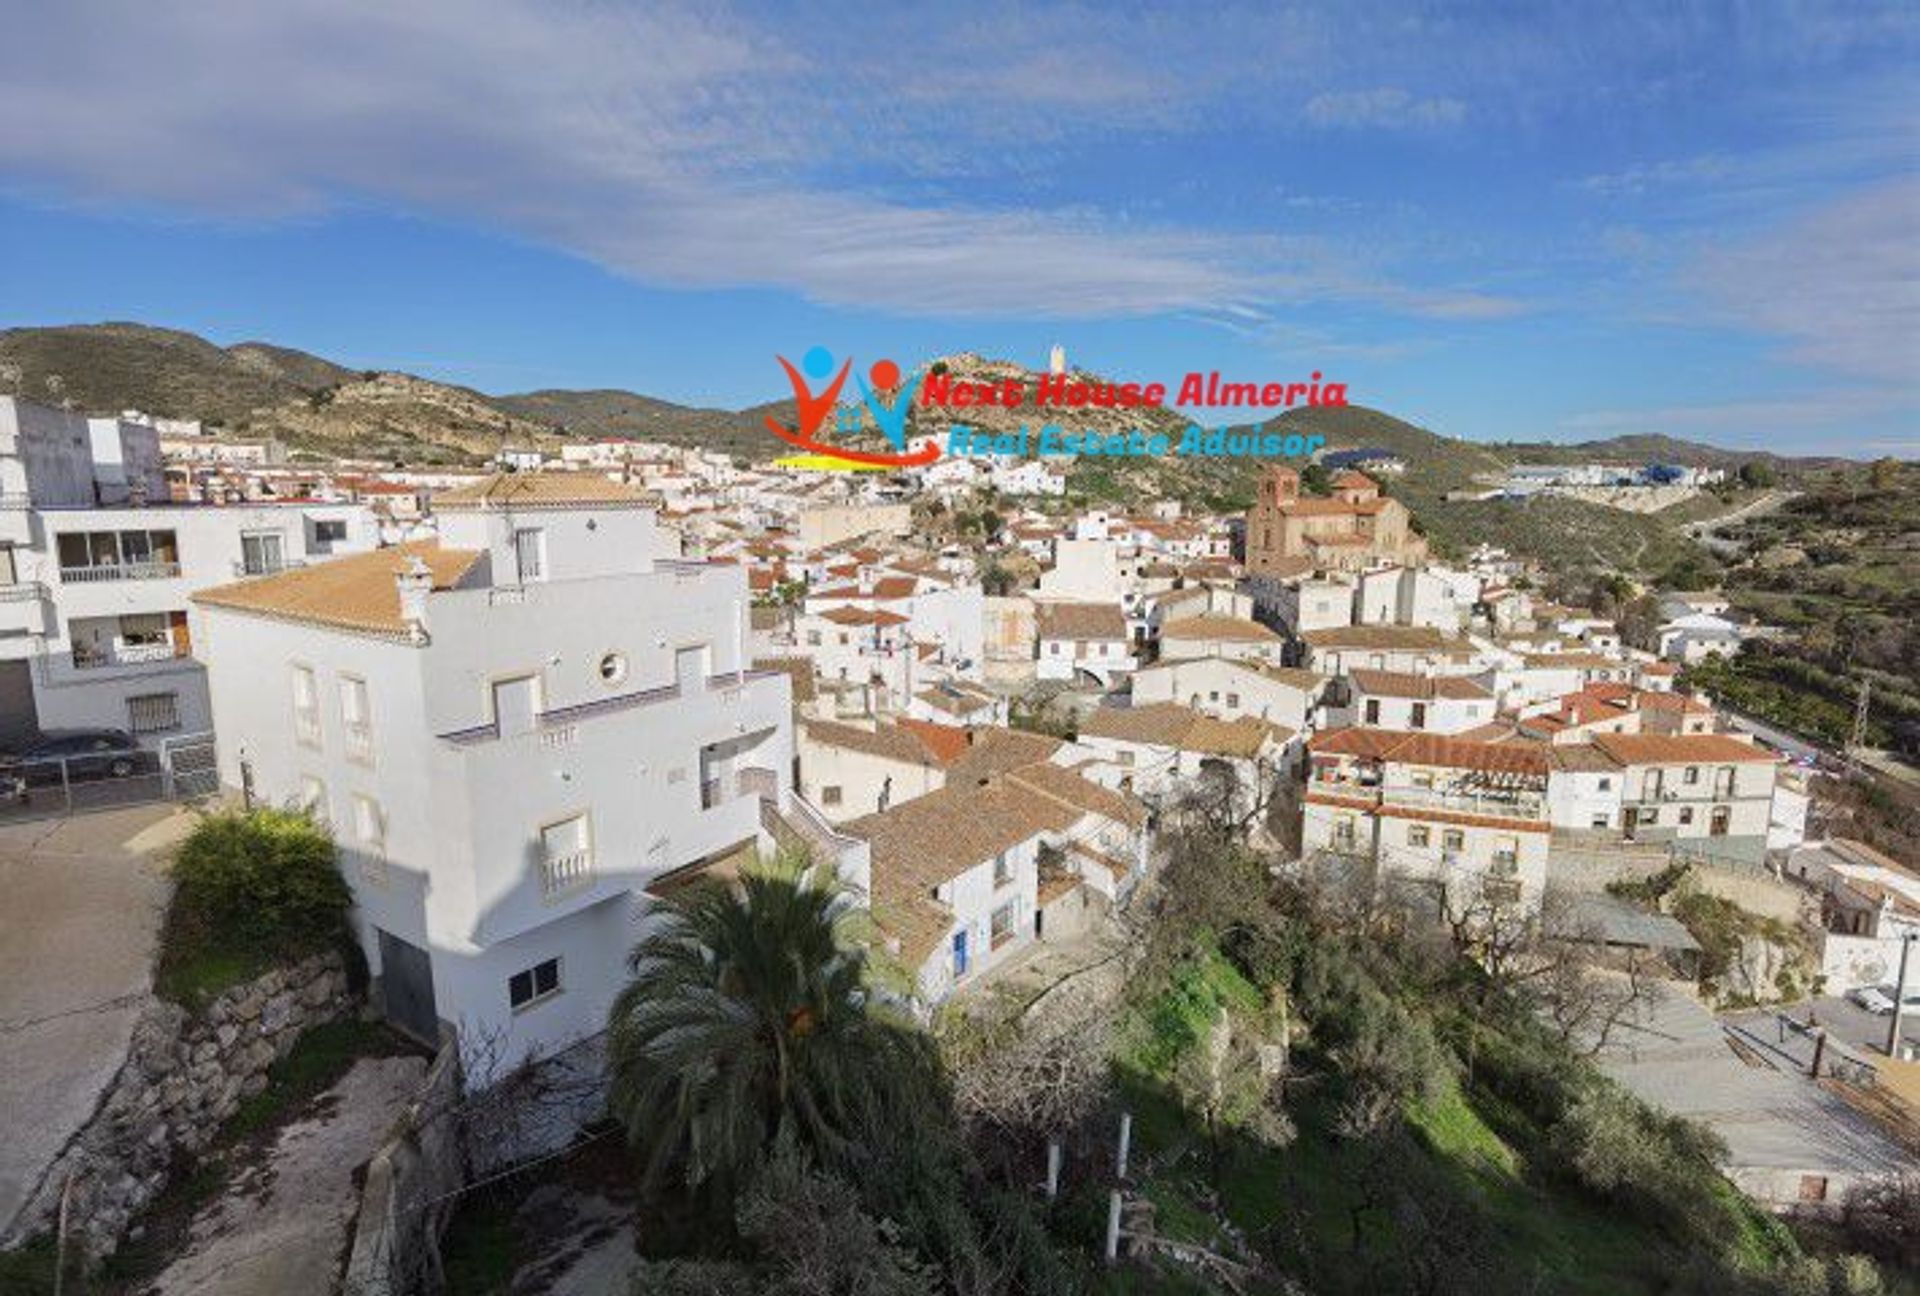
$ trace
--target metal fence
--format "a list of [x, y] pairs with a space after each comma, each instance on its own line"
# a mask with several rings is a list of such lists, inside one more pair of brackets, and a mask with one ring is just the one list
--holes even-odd
[[0, 766], [0, 823], [36, 818], [65, 816], [94, 810], [166, 800], [188, 800], [216, 793], [219, 786], [213, 734], [208, 732], [167, 738], [158, 749], [112, 750], [66, 757], [17, 762]]

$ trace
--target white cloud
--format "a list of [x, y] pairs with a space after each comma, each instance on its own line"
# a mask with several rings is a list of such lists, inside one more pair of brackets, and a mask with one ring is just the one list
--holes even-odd
[[1805, 213], [1757, 236], [1706, 251], [1685, 278], [1714, 305], [1726, 323], [1782, 338], [1790, 359], [1831, 370], [1876, 378], [1913, 390], [1920, 366], [1920, 180], [1906, 179], [1867, 187]]
[[1332, 300], [1367, 302], [1405, 315], [1457, 318], [1508, 311], [1512, 304], [1480, 293], [1419, 290], [1397, 282], [1378, 254], [1362, 256], [1329, 242], [1133, 224], [1109, 215], [908, 196], [860, 181], [859, 167], [879, 154], [929, 165], [1017, 129], [1022, 117], [1035, 133], [1127, 112], [1164, 122], [1194, 102], [1136, 50], [1065, 42], [1087, 22], [1069, 9], [1051, 16], [1061, 39], [1050, 46], [1021, 41], [995, 63], [986, 27], [937, 35], [958, 65], [950, 120], [927, 110], [903, 125], [909, 88], [938, 86], [920, 55], [926, 26], [864, 26], [853, 58], [811, 54], [805, 40], [715, 7], [423, 0], [397, 6], [369, 0], [212, 0], [174, 7], [76, 3], [34, 7], [12, 19], [7, 76], [0, 78], [0, 174], [80, 201], [266, 220], [324, 214], [348, 202], [387, 206], [480, 224], [556, 246], [648, 283], [694, 287], [775, 286], [821, 301], [919, 313], [1102, 316]]
[[1308, 99], [1303, 110], [1307, 122], [1320, 127], [1347, 128], [1424, 129], [1457, 126], [1467, 118], [1466, 105], [1457, 99], [1442, 97], [1419, 98], [1403, 88], [1383, 87], [1361, 91], [1323, 92]]

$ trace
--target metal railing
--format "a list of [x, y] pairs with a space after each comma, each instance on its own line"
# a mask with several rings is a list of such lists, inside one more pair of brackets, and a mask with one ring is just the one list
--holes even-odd
[[167, 738], [158, 749], [115, 749], [0, 764], [0, 822], [58, 816], [168, 800], [184, 800], [216, 794], [220, 788], [212, 733], [193, 733]]
[[155, 663], [190, 657], [192, 652], [189, 646], [167, 642], [163, 643], [132, 644], [116, 643], [104, 651], [76, 646], [73, 652], [73, 667], [82, 670]]
[[1462, 793], [1435, 789], [1390, 785], [1381, 789], [1383, 802], [1390, 805], [1415, 806], [1495, 817], [1535, 819], [1546, 817], [1546, 806], [1544, 794], [1519, 791], [1508, 793]]
[[61, 567], [60, 574], [61, 583], [94, 583], [127, 580], [178, 578], [181, 571], [180, 563], [147, 561], [77, 567]]
[[33, 600], [45, 597], [47, 592], [46, 587], [39, 581], [21, 581], [0, 586], [0, 602], [17, 602]]

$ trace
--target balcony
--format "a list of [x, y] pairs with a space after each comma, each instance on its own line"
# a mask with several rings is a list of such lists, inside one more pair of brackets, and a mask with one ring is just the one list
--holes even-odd
[[[737, 706], [745, 700], [756, 682], [784, 678], [785, 672], [777, 670], [750, 670], [708, 677], [703, 691], [696, 680], [692, 689], [676, 683], [542, 712], [536, 718], [535, 730], [551, 741], [574, 726], [598, 717], [667, 704], [686, 698], [704, 696], [717, 700], [722, 707]], [[457, 746], [469, 746], [499, 741], [501, 736], [497, 724], [489, 723], [440, 734], [441, 740]]]
[[167, 561], [143, 561], [60, 568], [60, 579], [63, 584], [88, 584], [132, 580], [177, 579], [181, 573], [180, 563]]
[[134, 666], [187, 658], [191, 656], [190, 645], [168, 642], [132, 643], [116, 640], [109, 648], [75, 645], [73, 652], [73, 666], [82, 670]]
[[[351, 758], [362, 761], [371, 760], [373, 752], [373, 741], [371, 727], [363, 723], [358, 724], [348, 723], [343, 727], [343, 744], [346, 754]], [[317, 729], [317, 718], [314, 727]]]
[[549, 900], [591, 883], [593, 875], [592, 856], [589, 850], [582, 849], [573, 851], [545, 856], [542, 861], [540, 874], [542, 897]]
[[1403, 786], [1391, 786], [1382, 790], [1382, 804], [1499, 818], [1538, 820], [1547, 817], [1544, 793], [1526, 790], [1492, 790], [1471, 792]]

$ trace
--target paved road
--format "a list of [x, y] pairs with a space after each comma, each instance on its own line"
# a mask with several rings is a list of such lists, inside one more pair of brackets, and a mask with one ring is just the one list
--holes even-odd
[[1675, 986], [1594, 1059], [1605, 1072], [1651, 1104], [1707, 1124], [1727, 1142], [1729, 1169], [1847, 1174], [1884, 1173], [1913, 1168], [1916, 1159], [1842, 1099], [1802, 1075], [1743, 1062], [1728, 1043], [1719, 1021], [1686, 989]]
[[154, 855], [177, 841], [191, 818], [174, 805], [149, 805], [0, 828], [0, 1008], [0, 1231], [11, 1221], [60, 1150], [91, 1114], [122, 1062], [134, 1020], [150, 993], [152, 959], [167, 887]]
[[[1807, 1024], [1811, 1011], [1813, 1023], [1850, 1048], [1871, 1058], [1883, 1057], [1891, 1017], [1874, 1015], [1838, 996], [1824, 996], [1783, 1009], [1744, 1010], [1723, 1015], [1723, 1020], [1737, 1023], [1770, 1041], [1778, 1041], [1783, 1034], [1777, 1017], [1783, 1013], [1795, 1023]], [[1902, 1018], [1902, 1039], [1920, 1048], [1920, 1012], [1910, 1010]]]

